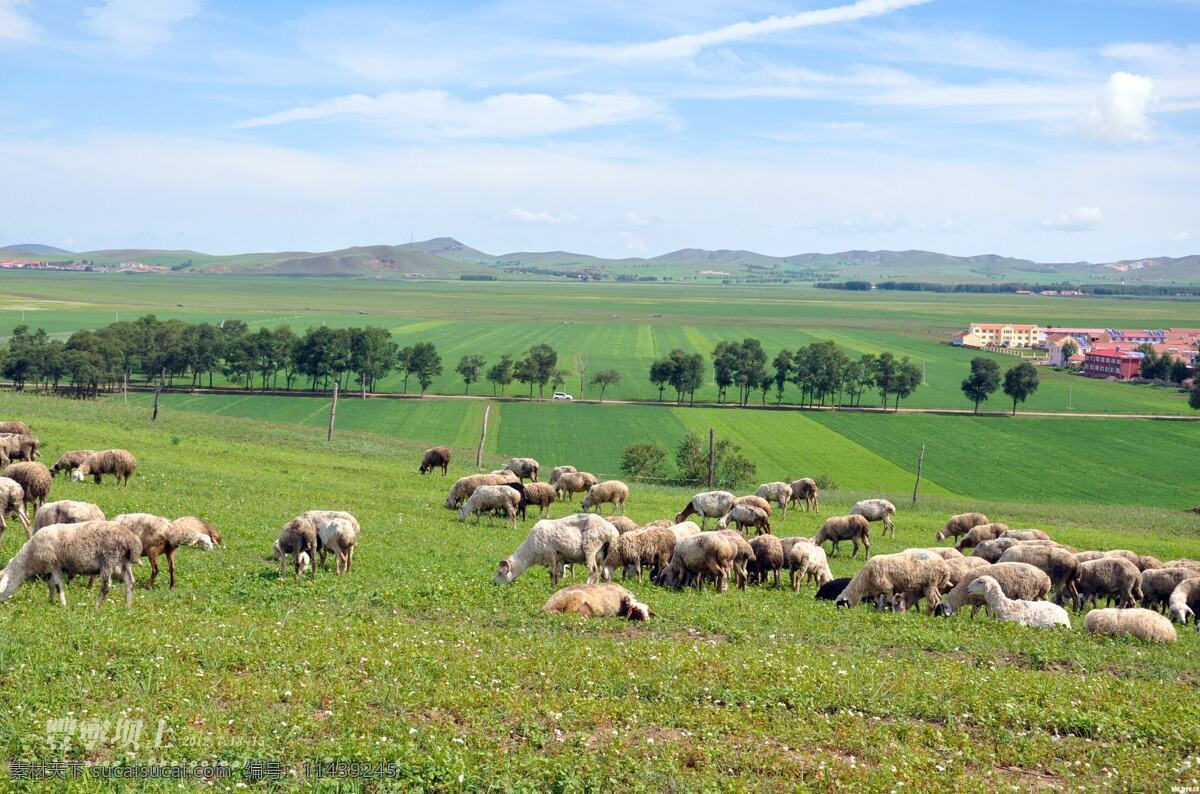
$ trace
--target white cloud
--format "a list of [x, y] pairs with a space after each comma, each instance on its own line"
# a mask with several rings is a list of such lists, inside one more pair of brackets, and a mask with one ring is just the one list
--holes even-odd
[[546, 211], [529, 211], [522, 208], [513, 208], [508, 211], [507, 216], [522, 223], [556, 225], [578, 223], [578, 217], [570, 213], [561, 213], [557, 214]]
[[0, 0], [0, 41], [23, 41], [33, 39], [37, 27], [22, 13], [21, 8], [28, 5], [27, 0]]
[[619, 236], [622, 246], [626, 251], [639, 252], [644, 252], [646, 248], [646, 243], [642, 238], [626, 230], [620, 230]]
[[1080, 232], [1093, 230], [1099, 226], [1102, 218], [1101, 208], [1095, 206], [1080, 206], [1075, 208], [1041, 220], [1038, 224], [1039, 227], [1046, 230], [1066, 232]]
[[1176, 231], [1168, 233], [1168, 240], [1175, 242], [1181, 242], [1190, 239], [1190, 233], [1186, 231]]
[[506, 138], [547, 135], [662, 116], [665, 112], [657, 102], [630, 94], [579, 93], [560, 98], [544, 94], [502, 93], [475, 102], [462, 100], [444, 91], [421, 90], [408, 92], [390, 92], [374, 96], [359, 94], [337, 97], [314, 105], [301, 107], [239, 122], [237, 127], [255, 127], [309, 121], [349, 120], [410, 135], [463, 138]]
[[661, 218], [655, 217], [646, 217], [631, 211], [623, 214], [622, 219], [625, 225], [632, 227], [648, 227], [661, 222]]
[[1125, 72], [1117, 72], [1112, 75], [1091, 109], [1082, 120], [1084, 130], [1089, 136], [1114, 144], [1133, 142], [1147, 142], [1153, 138], [1152, 125], [1148, 113], [1157, 100], [1154, 81], [1146, 77]]
[[200, 0], [104, 0], [103, 4], [85, 9], [87, 20], [84, 27], [97, 36], [107, 39], [131, 52], [141, 52], [171, 39], [173, 25], [198, 14]]

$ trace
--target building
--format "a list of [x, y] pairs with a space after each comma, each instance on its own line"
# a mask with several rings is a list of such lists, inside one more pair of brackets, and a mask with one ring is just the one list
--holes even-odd
[[1122, 380], [1130, 379], [1139, 376], [1143, 354], [1131, 348], [1115, 347], [1096, 347], [1084, 354], [1083, 374], [1093, 377], [1107, 378], [1112, 377]]
[[[1092, 343], [1088, 339], [1060, 333], [1049, 335], [1045, 343], [1048, 356], [1048, 365], [1057, 367], [1076, 366], [1083, 364], [1085, 353], [1092, 348]], [[1063, 349], [1069, 341], [1074, 346], [1075, 352], [1068, 360], [1064, 360]]]
[[963, 347], [982, 348], [985, 344], [983, 340], [973, 334], [968, 329], [957, 333], [952, 337], [951, 342], [952, 345]]
[[980, 345], [963, 345], [968, 346], [1018, 348], [1032, 348], [1041, 341], [1041, 329], [1036, 325], [992, 324], [988, 323], [972, 323], [967, 330], [968, 335], [981, 341]]

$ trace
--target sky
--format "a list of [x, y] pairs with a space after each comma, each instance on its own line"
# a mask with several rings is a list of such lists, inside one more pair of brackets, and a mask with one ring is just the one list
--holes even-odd
[[329, 249], [451, 236], [490, 253], [561, 249], [612, 257], [657, 255], [683, 247], [746, 249], [777, 255], [857, 249], [926, 249], [961, 255], [992, 253], [1046, 261], [1109, 260], [1200, 252], [1200, 0], [689, 0], [455, 1], [368, 4], [270, 0], [0, 0], [0, 244], [37, 242], [71, 249], [184, 248], [214, 253]]

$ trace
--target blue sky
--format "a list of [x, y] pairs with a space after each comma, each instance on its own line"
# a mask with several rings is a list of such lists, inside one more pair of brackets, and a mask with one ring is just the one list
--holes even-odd
[[997, 253], [1056, 262], [1188, 254], [1200, 249], [1200, 0], [1011, 0], [1001, 3], [954, 0], [699, 0], [679, 4], [612, 0], [382, 3], [232, 2], [217, 0], [0, 0], [0, 243], [44, 242], [78, 250], [115, 247], [191, 248], [216, 253], [264, 250], [314, 250], [451, 235], [487, 251], [566, 249], [609, 256], [654, 255], [682, 247], [745, 248], [776, 254], [868, 248], [923, 248], [958, 254]]

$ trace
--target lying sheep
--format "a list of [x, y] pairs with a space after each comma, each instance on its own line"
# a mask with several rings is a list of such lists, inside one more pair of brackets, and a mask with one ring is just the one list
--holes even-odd
[[540, 465], [536, 459], [515, 457], [509, 459], [504, 467], [515, 474], [521, 480], [529, 479], [535, 482], [538, 481], [538, 476]]
[[756, 534], [771, 533], [771, 528], [767, 514], [756, 506], [744, 505], [733, 505], [730, 511], [720, 518], [717, 523], [718, 529], [725, 529], [731, 521], [740, 530], [744, 532], [748, 527], [756, 529]]
[[734, 505], [746, 505], [755, 507], [761, 510], [769, 517], [772, 515], [773, 511], [770, 503], [765, 499], [756, 495], [746, 495], [744, 496], [736, 497], [734, 501]]
[[992, 577], [985, 574], [974, 579], [967, 586], [967, 593], [973, 596], [982, 597], [1000, 622], [1013, 622], [1023, 626], [1036, 628], [1071, 627], [1069, 616], [1062, 607], [1045, 601], [1010, 599], [1005, 596], [999, 583]]
[[712, 576], [716, 592], [725, 592], [728, 588], [728, 572], [734, 564], [736, 548], [729, 537], [720, 533], [701, 532], [681, 539], [676, 544], [670, 564], [655, 581], [660, 585], [679, 589], [694, 583], [698, 590], [702, 587], [705, 576]]
[[815, 481], [811, 478], [801, 478], [790, 483], [790, 487], [792, 492], [791, 502], [794, 503], [804, 502], [806, 511], [810, 510], [814, 512], [819, 512], [819, 490]]
[[90, 521], [79, 524], [57, 524], [46, 526], [32, 536], [0, 572], [0, 601], [8, 600], [19, 586], [29, 577], [48, 577], [51, 603], [57, 593], [60, 604], [66, 606], [64, 578], [79, 575], [98, 576], [101, 582], [96, 607], [101, 607], [110, 590], [112, 574], [119, 573], [125, 584], [125, 606], [132, 606], [133, 586], [132, 566], [140, 561], [141, 543], [134, 534], [118, 524], [106, 521]]
[[1172, 593], [1180, 583], [1190, 578], [1200, 576], [1200, 572], [1184, 567], [1168, 567], [1148, 570], [1141, 573], [1142, 607], [1158, 611], [1164, 609]]
[[1105, 553], [1104, 557], [1113, 557], [1125, 559], [1135, 565], [1141, 572], [1162, 567], [1163, 563], [1158, 559], [1154, 557], [1146, 555], [1141, 555], [1129, 550], [1111, 550]]
[[827, 540], [832, 541], [832, 556], [837, 556], [840, 541], [849, 540], [853, 542], [852, 560], [858, 555], [860, 541], [864, 547], [864, 558], [870, 558], [869, 522], [864, 516], [858, 515], [831, 517], [824, 522], [814, 539], [814, 544], [820, 546]]
[[889, 501], [885, 499], [870, 499], [858, 501], [851, 509], [850, 515], [861, 515], [869, 521], [882, 521], [884, 525], [884, 536], [886, 537], [890, 531], [890, 537], [895, 537], [895, 527], [893, 518], [896, 512], [895, 506]]
[[521, 500], [521, 495], [515, 490], [507, 485], [482, 485], [475, 489], [471, 495], [459, 510], [459, 520], [465, 522], [470, 515], [476, 516], [476, 525], [480, 523], [481, 515], [486, 512], [491, 526], [493, 511], [503, 511], [512, 527], [515, 528], [516, 518]]
[[1051, 590], [1051, 578], [1042, 570], [1026, 563], [1004, 562], [967, 571], [956, 585], [950, 589], [937, 608], [936, 614], [947, 616], [970, 604], [972, 618], [985, 603], [981, 596], [969, 593], [968, 586], [976, 578], [985, 574], [997, 581], [1006, 597], [1014, 599], [1033, 601], [1044, 599]]
[[1141, 600], [1143, 593], [1141, 586], [1141, 573], [1133, 563], [1119, 557], [1106, 557], [1078, 564], [1079, 575], [1075, 583], [1075, 610], [1081, 611], [1085, 602], [1095, 607], [1098, 597], [1104, 596], [1116, 599], [1117, 606], [1123, 608], [1132, 608]]
[[447, 509], [456, 509], [469, 499], [476, 489], [485, 485], [504, 485], [509, 481], [507, 477], [491, 474], [480, 474], [478, 475], [471, 475], [461, 478], [454, 483], [449, 491], [445, 504]]
[[335, 559], [335, 574], [349, 573], [359, 532], [358, 522], [341, 517], [333, 517], [318, 528], [318, 542], [321, 568], [324, 568], [327, 551], [331, 551]]
[[1047, 541], [1051, 540], [1045, 531], [1034, 529], [1019, 529], [1015, 530], [1007, 529], [998, 537], [1010, 538], [1019, 541]]
[[1195, 624], [1198, 632], [1200, 629], [1200, 620], [1197, 620], [1196, 615], [1200, 610], [1200, 577], [1191, 577], [1182, 581], [1172, 592], [1168, 600], [1168, 612], [1172, 620], [1185, 625], [1190, 618]]
[[709, 518], [718, 519], [730, 511], [734, 504], [736, 498], [732, 493], [725, 491], [709, 491], [696, 494], [675, 518], [676, 523], [682, 522], [692, 515], [699, 515], [701, 519], [701, 530], [705, 529]]
[[612, 544], [608, 554], [603, 562], [603, 578], [610, 581], [614, 571], [621, 567], [624, 578], [631, 578], [636, 574], [638, 581], [642, 581], [644, 567], [650, 567], [652, 578], [656, 577], [669, 564], [677, 539], [675, 533], [669, 528], [658, 527], [649, 529], [640, 529], [620, 535], [616, 543]]
[[564, 474], [577, 472], [577, 470], [574, 466], [565, 465], [553, 468], [547, 483], [552, 486], [556, 486], [558, 479]]
[[623, 617], [630, 620], [645, 621], [656, 614], [645, 604], [637, 601], [633, 594], [620, 585], [610, 583], [596, 584], [587, 583], [567, 586], [554, 593], [543, 606], [543, 611], [547, 613], [573, 613], [588, 617]]
[[69, 500], [62, 500], [43, 504], [35, 514], [33, 524], [33, 532], [52, 524], [73, 524], [97, 520], [102, 521], [106, 520], [104, 513], [97, 505], [88, 502]]
[[141, 545], [140, 556], [147, 556], [151, 569], [151, 575], [146, 586], [153, 588], [159, 571], [157, 556], [161, 553], [167, 557], [169, 572], [169, 586], [172, 590], [176, 584], [175, 551], [182, 546], [199, 546], [208, 551], [220, 542], [220, 534], [211, 524], [195, 517], [182, 517], [173, 521], [167, 518], [145, 513], [133, 513], [116, 515], [111, 522], [123, 527], [137, 536]]
[[14, 434], [31, 435], [31, 430], [24, 422], [13, 420], [7, 421], [0, 421], [0, 433], [5, 434]]
[[988, 524], [979, 525], [970, 529], [966, 534], [962, 536], [954, 548], [960, 551], [978, 546], [982, 541], [994, 540], [1002, 536], [1010, 530], [1006, 524], [999, 522], [993, 522]]
[[38, 450], [40, 442], [32, 436], [25, 434], [0, 434], [0, 464], [5, 465], [14, 460], [35, 461], [38, 457]]
[[972, 512], [962, 514], [952, 515], [948, 520], [941, 531], [936, 535], [936, 541], [941, 542], [948, 538], [957, 537], [967, 533], [972, 527], [990, 523], [988, 517], [982, 513]]
[[779, 587], [781, 570], [785, 561], [782, 543], [774, 535], [764, 534], [755, 537], [749, 542], [754, 554], [754, 564], [749, 568], [750, 580], [761, 584], [765, 584], [769, 575], [773, 575], [775, 587]]
[[1055, 590], [1055, 602], [1060, 604], [1069, 599], [1074, 599], [1076, 592], [1076, 581], [1079, 575], [1079, 564], [1072, 552], [1057, 547], [1020, 543], [1005, 552], [999, 562], [1025, 562], [1041, 569], [1049, 576]]
[[1090, 633], [1112, 636], [1127, 634], [1143, 639], [1156, 642], [1174, 642], [1177, 638], [1177, 632], [1169, 620], [1156, 612], [1140, 608], [1124, 609], [1107, 608], [1091, 610], [1085, 619], [1085, 629]]
[[448, 467], [451, 461], [451, 452], [449, 448], [444, 446], [438, 446], [426, 450], [423, 454], [422, 460], [419, 467], [419, 473], [423, 475], [432, 471], [437, 468], [441, 468], [443, 476], [446, 476], [448, 472]]
[[724, 536], [734, 545], [735, 551], [732, 565], [732, 569], [738, 589], [745, 591], [749, 576], [750, 567], [755, 561], [754, 549], [739, 531], [729, 529], [725, 530], [718, 530], [718, 534]]
[[577, 493], [586, 493], [599, 482], [595, 475], [588, 472], [568, 472], [560, 476], [555, 485], [559, 499], [573, 500], [573, 495]]
[[63, 453], [60, 457], [50, 469], [52, 477], [62, 472], [69, 476], [89, 457], [96, 452], [93, 450], [73, 450]]
[[24, 491], [19, 483], [7, 477], [0, 477], [0, 538], [7, 527], [7, 518], [15, 515], [26, 530], [28, 538], [32, 536], [32, 530], [25, 509], [25, 500]]
[[44, 504], [50, 492], [52, 479], [49, 470], [43, 464], [36, 462], [22, 462], [9, 465], [3, 471], [3, 476], [17, 482], [22, 488], [25, 505], [32, 505], [35, 509]]
[[996, 538], [998, 539], [981, 541], [974, 549], [971, 556], [983, 559], [990, 563], [994, 563], [998, 562], [1005, 552], [1012, 547], [1019, 545], [1019, 541], [1011, 538]]
[[762, 484], [757, 490], [756, 495], [770, 502], [776, 503], [786, 518], [787, 507], [792, 495], [791, 487], [788, 483], [779, 481]]
[[280, 534], [273, 546], [273, 556], [280, 564], [280, 580], [284, 579], [287, 555], [293, 556], [295, 576], [297, 580], [305, 570], [309, 570], [314, 578], [317, 549], [317, 529], [312, 521], [302, 516], [298, 516], [282, 527]]
[[511, 556], [500, 562], [495, 579], [496, 583], [510, 583], [520, 576], [531, 566], [542, 565], [549, 569], [552, 583], [557, 585], [562, 575], [564, 563], [585, 563], [589, 572], [588, 581], [594, 583], [600, 580], [603, 562], [620, 536], [613, 525], [596, 514], [579, 513], [559, 519], [546, 519], [535, 523], [524, 542]]
[[591, 508], [596, 507], [599, 513], [599, 504], [608, 503], [612, 505], [611, 515], [616, 515], [619, 511], [623, 516], [625, 509], [625, 504], [629, 495], [629, 487], [624, 483], [615, 479], [598, 483], [590, 488], [581, 503], [581, 511], [588, 512]]
[[854, 607], [863, 599], [873, 599], [877, 596], [882, 596], [886, 602], [895, 602], [897, 597], [915, 596], [916, 601], [923, 597], [932, 611], [939, 602], [941, 589], [950, 576], [946, 562], [940, 556], [921, 552], [902, 552], [897, 554], [878, 555], [865, 563], [836, 601], [838, 607]]
[[137, 467], [137, 462], [133, 455], [124, 449], [110, 449], [95, 453], [87, 458], [75, 471], [72, 475], [73, 481], [82, 482], [89, 476], [93, 477], [95, 484], [101, 484], [103, 474], [110, 474], [114, 476], [114, 482], [119, 485], [123, 482], [126, 488]]

